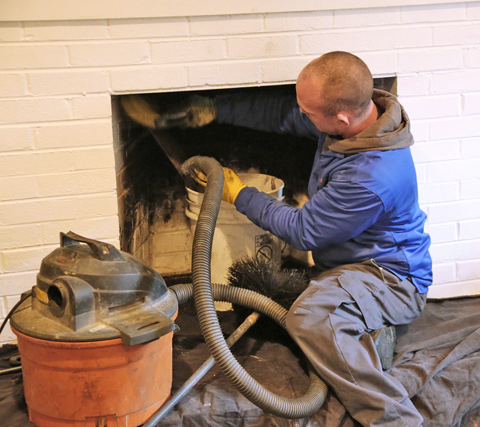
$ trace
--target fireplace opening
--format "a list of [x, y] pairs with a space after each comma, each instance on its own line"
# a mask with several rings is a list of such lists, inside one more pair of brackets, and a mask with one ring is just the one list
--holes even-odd
[[[201, 128], [173, 128], [153, 134], [150, 130], [134, 122], [121, 110], [120, 95], [112, 97], [113, 119], [121, 249], [130, 253], [157, 270], [171, 284], [188, 280], [191, 270], [191, 249], [193, 240], [189, 221], [185, 214], [185, 182], [156, 140], [163, 137], [162, 144], [167, 140], [174, 150], [181, 151], [184, 159], [197, 155], [214, 157], [224, 166], [229, 167], [238, 172], [257, 172], [278, 177], [285, 182], [284, 201], [294, 206], [302, 204], [306, 199], [307, 186], [315, 152], [317, 147], [317, 142], [305, 138], [253, 130], [214, 122]], [[295, 85], [210, 90], [154, 93], [140, 95], [159, 111], [163, 111], [170, 106], [178, 105], [194, 94], [211, 97], [221, 93], [270, 91], [295, 92]], [[396, 93], [396, 77], [375, 79], [375, 87]]]

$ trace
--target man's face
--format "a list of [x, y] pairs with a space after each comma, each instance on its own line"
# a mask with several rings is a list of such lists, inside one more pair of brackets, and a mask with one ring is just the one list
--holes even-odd
[[297, 101], [301, 113], [305, 114], [315, 126], [318, 130], [324, 133], [335, 136], [341, 135], [341, 133], [344, 129], [336, 116], [328, 116], [323, 113], [322, 109], [321, 84], [317, 82], [313, 82], [312, 79], [304, 78], [299, 78], [296, 85]]

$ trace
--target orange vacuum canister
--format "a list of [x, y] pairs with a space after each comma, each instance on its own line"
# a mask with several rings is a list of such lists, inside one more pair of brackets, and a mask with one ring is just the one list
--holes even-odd
[[60, 234], [61, 246], [44, 259], [30, 298], [17, 308], [11, 319], [12, 328], [17, 336], [22, 365], [25, 397], [31, 421], [39, 427], [87, 426], [128, 427], [141, 425], [169, 398], [172, 380], [172, 337], [176, 327], [173, 321], [177, 313], [178, 305], [176, 297], [169, 291], [160, 275], [131, 256], [106, 243], [85, 238], [71, 232]]

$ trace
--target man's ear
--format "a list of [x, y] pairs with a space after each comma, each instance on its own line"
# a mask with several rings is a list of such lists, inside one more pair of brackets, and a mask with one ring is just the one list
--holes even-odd
[[348, 116], [345, 112], [341, 112], [336, 115], [337, 120], [338, 120], [345, 126], [349, 126], [350, 124], [350, 120]]

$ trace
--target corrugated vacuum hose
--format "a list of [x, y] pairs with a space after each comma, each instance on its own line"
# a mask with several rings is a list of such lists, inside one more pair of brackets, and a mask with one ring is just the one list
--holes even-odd
[[238, 362], [231, 352], [223, 336], [216, 312], [214, 300], [223, 300], [243, 305], [265, 314], [275, 320], [284, 327], [287, 311], [270, 299], [257, 293], [243, 289], [226, 286], [215, 286], [215, 293], [211, 283], [211, 256], [213, 237], [223, 192], [223, 170], [220, 164], [213, 158], [196, 156], [186, 161], [183, 167], [186, 174], [193, 169], [201, 171], [208, 177], [208, 181], [195, 232], [192, 258], [193, 292], [196, 309], [202, 333], [211, 354], [226, 376], [245, 397], [265, 411], [284, 418], [295, 419], [306, 417], [315, 413], [323, 404], [327, 391], [327, 387], [311, 368], [310, 372], [311, 384], [303, 396], [292, 399], [283, 397], [269, 391], [250, 376]]

